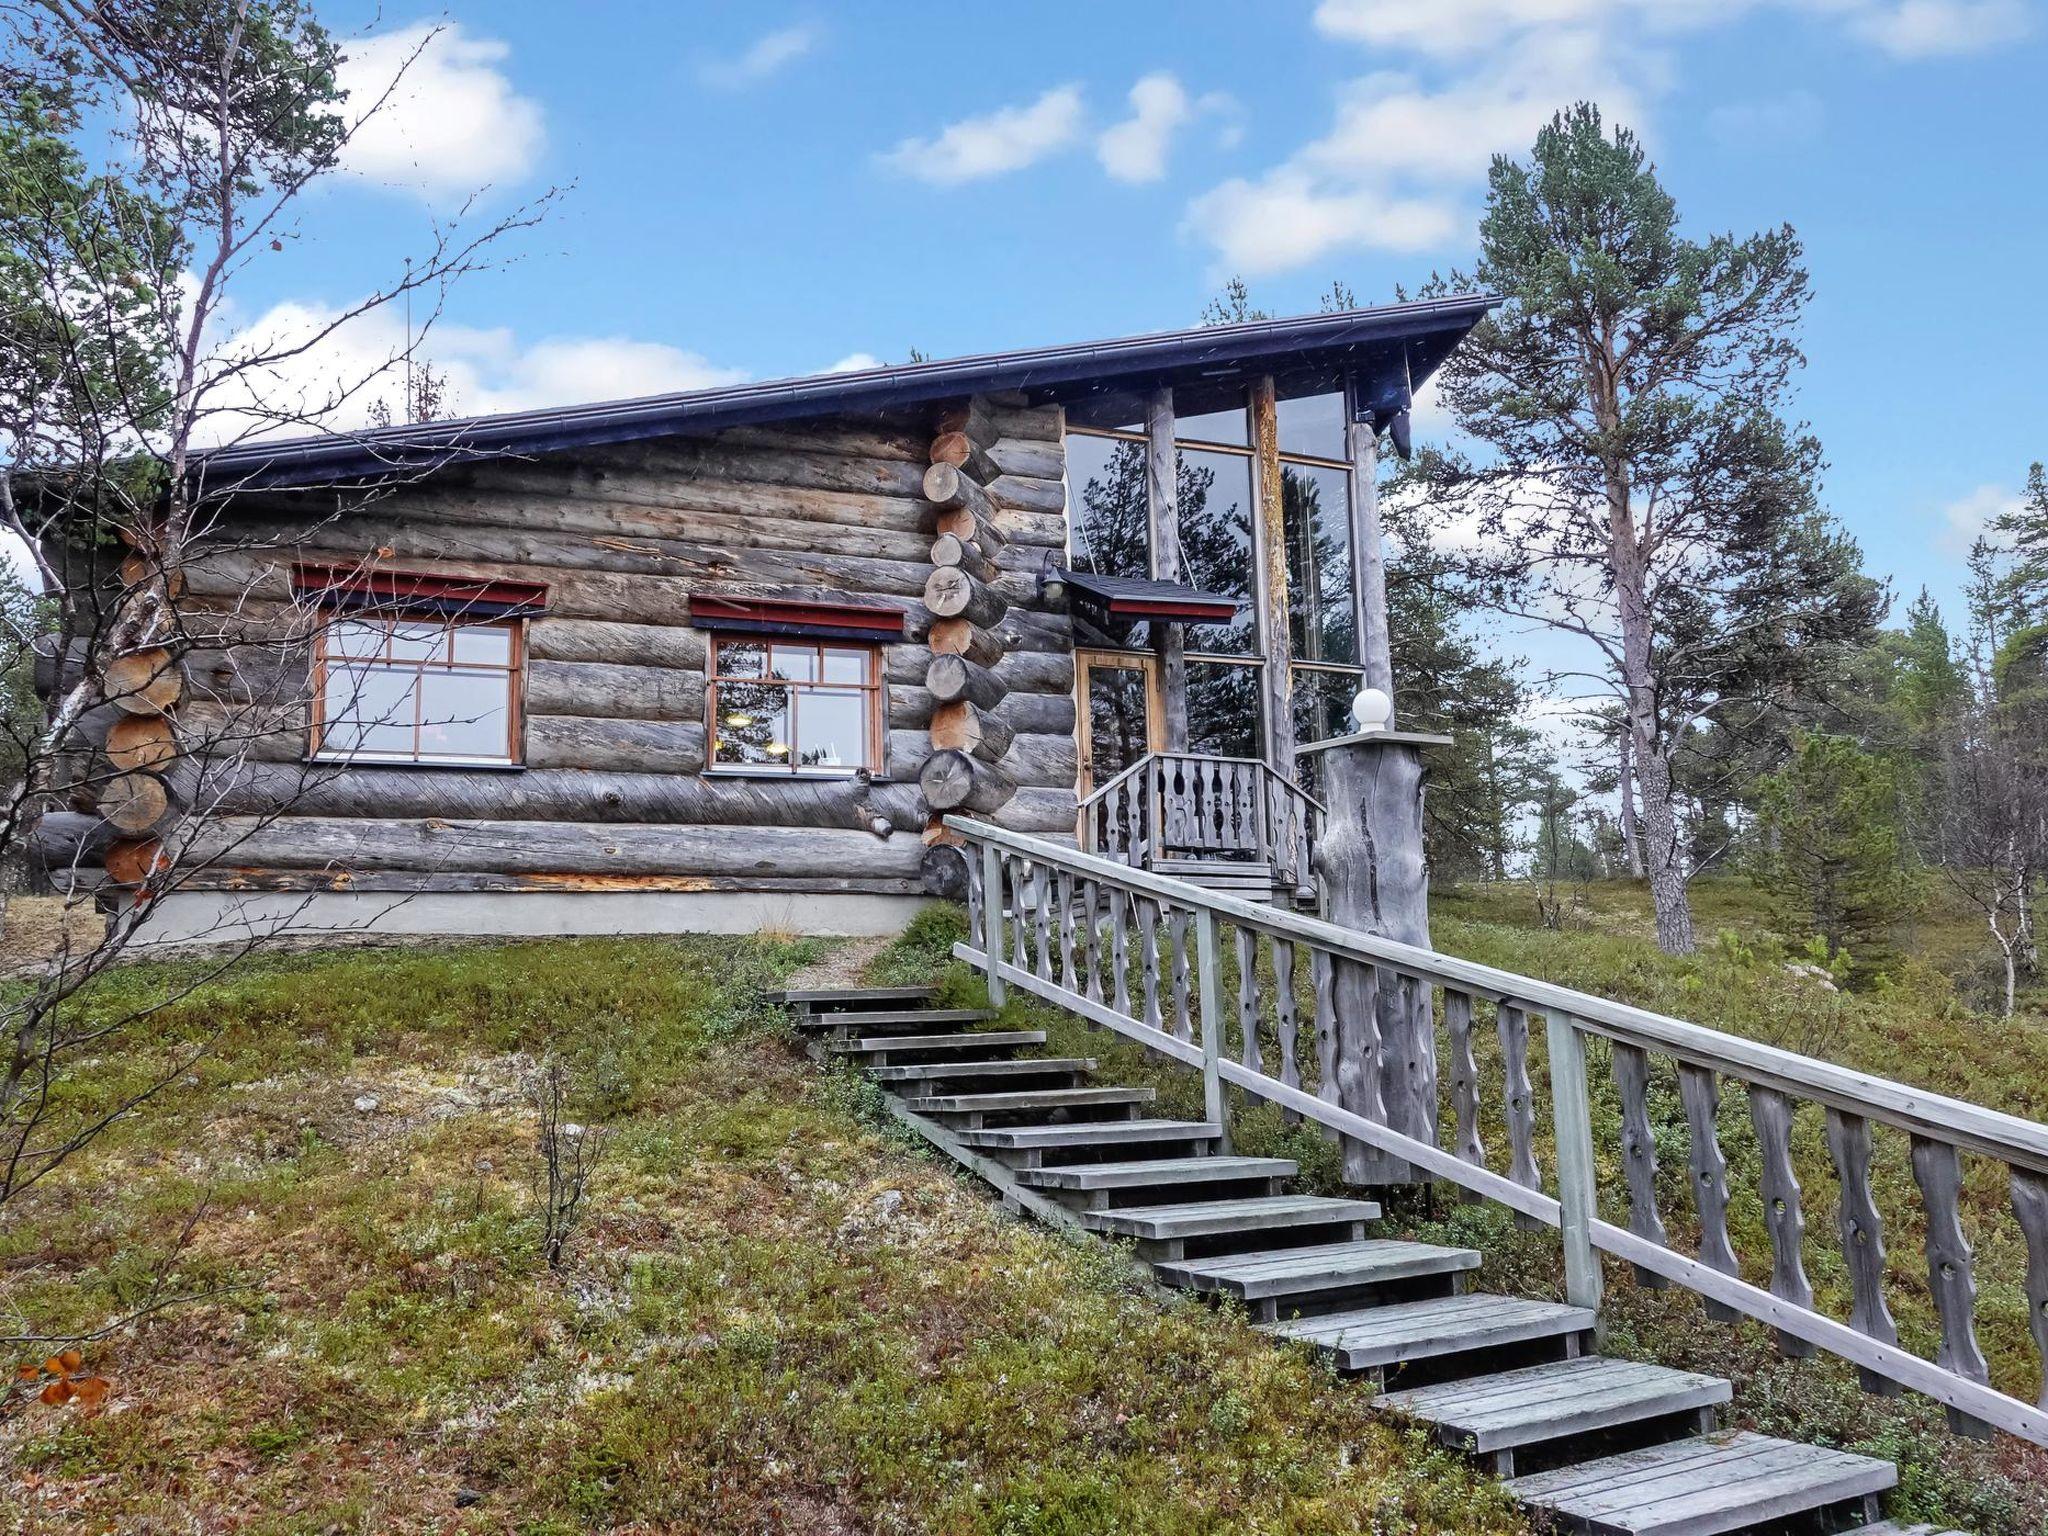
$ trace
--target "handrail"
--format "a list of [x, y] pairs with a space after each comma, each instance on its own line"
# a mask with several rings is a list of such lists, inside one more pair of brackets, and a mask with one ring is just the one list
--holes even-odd
[[[2048, 1365], [2048, 1126], [1569, 988], [1251, 902], [966, 818], [945, 819], [968, 843], [973, 938], [954, 953], [988, 973], [992, 998], [1014, 984], [1203, 1071], [1212, 1108], [1227, 1083], [1561, 1231], [1571, 1299], [1598, 1305], [1601, 1250], [1776, 1328], [1787, 1348], [1820, 1347], [1947, 1404], [1959, 1428], [1996, 1427], [2048, 1445], [2048, 1391], [2039, 1408], [1993, 1388], [1974, 1334], [1975, 1281], [1960, 1219], [1959, 1151], [1991, 1157], [2011, 1169], [2013, 1206], [2034, 1255], [2025, 1282], [2036, 1341]], [[1454, 1151], [1391, 1130], [1379, 1079], [1348, 1064], [1379, 1057], [1377, 1011], [1389, 999], [1358, 984], [1384, 972], [1442, 990], [1452, 1050], [1447, 1077], [1459, 1127]], [[1870, 1122], [1906, 1132], [1926, 1213], [1929, 1284], [1941, 1325], [1941, 1352], [1930, 1362], [1901, 1348], [1886, 1303], [1882, 1224], [1869, 1194]], [[1791, 1159], [1793, 1099], [1826, 1107], [1829, 1147], [1842, 1181], [1843, 1247], [1857, 1306], [1847, 1324], [1815, 1310], [1800, 1256], [1805, 1225]], [[1762, 1156], [1762, 1194], [1772, 1245], [1769, 1288], [1745, 1281], [1726, 1232], [1727, 1184], [1714, 1126], [1721, 1077], [1747, 1084]], [[1646, 1110], [1649, 1054], [1674, 1058], [1692, 1130], [1693, 1183], [1702, 1236], [1697, 1259], [1670, 1247], [1655, 1207], [1655, 1147]], [[1599, 1219], [1584, 1040], [1610, 1041], [1622, 1102], [1628, 1226]], [[1485, 1166], [1471, 1044], [1474, 1000], [1493, 1002], [1508, 1067], [1510, 1166], [1505, 1175]], [[1555, 1197], [1546, 1191], [1530, 1150], [1535, 1104], [1525, 1048], [1530, 1014], [1547, 1018], [1550, 1051], [1542, 1073], [1556, 1123]], [[1315, 980], [1314, 1018], [1297, 1019], [1295, 945], [1306, 945]], [[1237, 995], [1222, 999], [1218, 936], [1223, 923], [1236, 930]], [[1203, 958], [1198, 1009], [1192, 1000], [1187, 929], [1192, 922]], [[1434, 1070], [1419, 1089], [1411, 1079], [1389, 1090], [1427, 1093], [1426, 1125], [1438, 1122]], [[1319, 1088], [1303, 1089], [1298, 1049], [1318, 1053]], [[1270, 985], [1259, 968], [1261, 940], [1270, 944]], [[1266, 1070], [1265, 1050], [1276, 1049], [1278, 1076]], [[1106, 898], [1109, 941], [1098, 922]]]
[[1155, 755], [1148, 753], [1138, 759], [1110, 779], [1095, 788], [1090, 794], [1079, 801], [1077, 811], [1085, 811], [1119, 785], [1141, 772], [1152, 762]]

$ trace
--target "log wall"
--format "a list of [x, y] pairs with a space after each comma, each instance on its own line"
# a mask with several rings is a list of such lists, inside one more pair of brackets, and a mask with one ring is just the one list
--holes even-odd
[[[186, 888], [491, 890], [748, 889], [894, 894], [953, 890], [960, 877], [936, 817], [966, 803], [1021, 832], [1071, 836], [1076, 806], [1071, 626], [1037, 591], [1047, 553], [1064, 549], [1062, 413], [979, 398], [896, 420], [803, 423], [463, 466], [369, 496], [270, 496], [237, 504], [232, 540], [187, 564], [181, 606], [206, 642], [132, 690], [137, 720], [114, 744], [141, 776], [99, 810], [113, 832], [91, 816], [59, 818], [45, 831], [46, 857], [133, 844], [196, 812], [212, 822], [197, 844], [219, 862]], [[308, 615], [293, 602], [288, 571], [299, 560], [547, 584], [547, 615], [528, 622], [522, 703], [523, 769], [307, 765]], [[885, 765], [871, 778], [816, 780], [707, 774], [707, 632], [692, 626], [691, 601], [698, 594], [892, 602], [907, 611], [906, 639], [884, 648]]]

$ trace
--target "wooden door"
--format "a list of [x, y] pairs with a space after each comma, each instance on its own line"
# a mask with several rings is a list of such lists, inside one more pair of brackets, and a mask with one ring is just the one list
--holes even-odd
[[1076, 652], [1079, 794], [1083, 798], [1150, 752], [1164, 751], [1164, 721], [1158, 668], [1154, 657], [1137, 653], [1082, 650]]

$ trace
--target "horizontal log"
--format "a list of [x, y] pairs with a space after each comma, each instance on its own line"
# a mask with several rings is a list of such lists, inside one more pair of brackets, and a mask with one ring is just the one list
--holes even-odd
[[939, 534], [952, 534], [990, 555], [1003, 549], [1009, 543], [1009, 535], [995, 523], [987, 521], [965, 507], [937, 510], [930, 521], [933, 531]]
[[1063, 444], [1059, 441], [1039, 441], [1006, 436], [988, 448], [988, 457], [997, 472], [991, 479], [1004, 474], [1055, 480], [1059, 479], [1065, 474], [1065, 457]]
[[[992, 525], [1005, 544], [1026, 546], [1035, 550], [1050, 549], [1060, 551], [1066, 550], [1068, 532], [1064, 511], [1048, 512], [1005, 510], [999, 512]], [[990, 547], [985, 541], [984, 548]]]
[[929, 625], [927, 644], [934, 654], [959, 654], [980, 666], [996, 665], [1004, 656], [1006, 644], [1002, 636], [962, 618], [938, 618]]
[[[882, 528], [901, 533], [916, 533], [928, 527], [932, 509], [919, 490], [908, 493], [860, 493], [771, 485], [743, 480], [684, 480], [638, 471], [591, 466], [553, 456], [528, 463], [497, 463], [449, 473], [441, 479], [441, 494], [468, 499], [488, 507], [510, 495], [541, 501], [560, 500], [624, 505], [649, 511], [668, 510], [728, 517], [782, 519], [860, 529]], [[277, 508], [273, 516], [290, 517], [290, 504]], [[393, 499], [402, 509], [405, 492]]]
[[1064, 438], [1064, 410], [1058, 405], [1035, 407], [1011, 406], [988, 402], [983, 405], [986, 421], [998, 438], [1025, 439], [1058, 443]]
[[913, 835], [879, 840], [869, 831], [846, 828], [684, 825], [501, 820], [378, 820], [367, 818], [291, 816], [265, 824], [253, 817], [214, 817], [193, 838], [194, 853], [203, 860], [256, 868], [423, 872], [444, 869], [565, 876], [602, 874], [917, 879], [923, 844]]
[[985, 447], [1000, 435], [987, 398], [977, 396], [965, 401], [947, 405], [940, 409], [933, 419], [931, 436], [935, 439], [951, 432], [963, 432]]
[[925, 435], [911, 426], [894, 426], [869, 418], [839, 417], [797, 422], [724, 428], [706, 440], [722, 445], [842, 454], [849, 456], [922, 462], [926, 446]]
[[1064, 613], [1042, 612], [1027, 608], [1012, 608], [1000, 627], [1006, 651], [1038, 652], [1070, 657], [1074, 643], [1071, 619]]
[[706, 663], [706, 632], [677, 624], [623, 623], [564, 618], [551, 615], [532, 621], [527, 627], [527, 656], [533, 660], [611, 663], [702, 671]]
[[977, 483], [985, 485], [1002, 472], [985, 448], [964, 431], [941, 432], [929, 445], [929, 462], [949, 464], [960, 469]]
[[995, 577], [995, 567], [978, 548], [954, 533], [940, 533], [932, 542], [928, 551], [929, 563], [935, 567], [959, 568], [977, 580], [988, 582]]
[[999, 719], [976, 708], [972, 703], [962, 702], [937, 704], [933, 709], [929, 732], [934, 748], [965, 751], [987, 763], [1000, 763], [1014, 736], [1013, 730]]
[[1006, 473], [991, 481], [986, 488], [989, 499], [998, 509], [1046, 514], [1063, 514], [1066, 506], [1066, 488], [1063, 480]]
[[137, 836], [158, 826], [168, 817], [172, 808], [169, 792], [163, 779], [151, 773], [136, 771], [112, 775], [99, 784], [96, 795], [98, 813], [117, 831]]
[[29, 831], [27, 842], [32, 861], [41, 869], [54, 870], [85, 863], [97, 864], [104, 850], [117, 840], [115, 831], [105, 819], [97, 814], [65, 810], [54, 810], [43, 814]]
[[1048, 788], [1020, 786], [1013, 798], [994, 813], [997, 823], [1012, 830], [1033, 835], [1056, 835], [1071, 838], [1076, 830], [1077, 808], [1076, 798], [1071, 788]]
[[154, 839], [123, 839], [108, 844], [103, 855], [103, 866], [110, 882], [131, 887], [144, 885], [159, 870], [164, 851], [161, 843]]
[[526, 710], [529, 715], [576, 715], [638, 720], [702, 721], [705, 714], [705, 678], [702, 672], [655, 666], [635, 666], [613, 663], [546, 661], [535, 660], [526, 667]]
[[895, 831], [915, 833], [923, 826], [924, 808], [913, 784], [875, 784], [858, 778], [806, 779], [563, 769], [516, 772], [452, 767], [245, 763], [223, 767], [205, 782], [217, 815], [387, 819], [426, 818], [579, 823], [682, 823], [702, 826], [849, 829], [884, 838]]
[[999, 765], [1023, 787], [1052, 788], [1071, 791], [1077, 780], [1077, 747], [1072, 733], [1017, 732]]
[[962, 570], [952, 567], [939, 567], [932, 570], [923, 585], [922, 596], [926, 608], [939, 618], [963, 618], [983, 628], [993, 628], [1009, 610], [1010, 602], [993, 588], [979, 582]]
[[102, 669], [102, 685], [106, 699], [125, 711], [135, 714], [160, 714], [175, 705], [183, 690], [183, 680], [170, 652], [162, 647], [153, 647], [109, 659]]
[[1011, 693], [992, 712], [1019, 733], [1045, 733], [1071, 736], [1075, 727], [1075, 705], [1071, 696], [1060, 695]]
[[992, 812], [1008, 801], [1016, 791], [1016, 784], [1000, 771], [962, 751], [944, 750], [933, 753], [919, 770], [918, 783], [931, 810], [946, 812], [964, 811], [982, 814]]
[[963, 656], [952, 654], [936, 654], [931, 657], [925, 677], [926, 688], [936, 704], [964, 702], [985, 710], [994, 707], [1009, 692], [1003, 680], [995, 670], [977, 665]]
[[574, 769], [632, 771], [660, 774], [699, 773], [705, 764], [705, 728], [702, 717], [685, 720], [638, 720], [567, 715], [529, 715], [525, 721], [524, 762], [531, 769]]
[[[988, 529], [995, 525], [998, 509], [986, 490], [958, 466], [939, 463], [930, 465], [922, 478], [921, 487], [924, 498], [942, 512], [956, 511], [971, 514], [978, 524], [977, 537], [986, 537]], [[998, 530], [995, 537], [1003, 537]]]
[[638, 894], [687, 893], [928, 895], [919, 876], [830, 875], [816, 876], [578, 873], [513, 873], [439, 869], [421, 872], [360, 872], [348, 870], [277, 870], [219, 864], [179, 877], [180, 890], [246, 892], [333, 892], [375, 894], [552, 893], [569, 894], [633, 893]]
[[123, 714], [108, 727], [102, 749], [110, 764], [123, 772], [139, 770], [147, 771], [160, 769], [177, 755], [178, 745], [170, 721], [164, 717]]
[[732, 480], [824, 490], [915, 496], [923, 479], [922, 454], [904, 460], [868, 458], [808, 451], [773, 450], [709, 439], [666, 438], [585, 450], [578, 457], [594, 468], [640, 470], [655, 476], [689, 480]]
[[921, 538], [932, 514], [924, 502], [903, 498], [891, 509], [894, 515], [856, 525], [800, 516], [772, 516], [728, 506], [701, 509], [672, 507], [668, 497], [636, 499], [639, 483], [618, 484], [605, 495], [586, 487], [573, 495], [458, 486], [438, 487], [430, 483], [375, 509], [380, 516], [401, 515], [407, 522], [460, 528], [525, 527], [567, 534], [606, 535], [703, 543], [732, 548], [873, 555], [910, 560], [921, 558]]

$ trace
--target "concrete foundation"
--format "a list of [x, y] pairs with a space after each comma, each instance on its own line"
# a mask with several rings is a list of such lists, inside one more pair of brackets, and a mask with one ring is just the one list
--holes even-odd
[[141, 944], [237, 943], [259, 938], [486, 936], [513, 938], [696, 933], [747, 934], [763, 932], [839, 936], [885, 936], [898, 934], [929, 898], [891, 895], [712, 892], [481, 892], [401, 896], [365, 893], [253, 894], [185, 892], [162, 898], [136, 936]]

